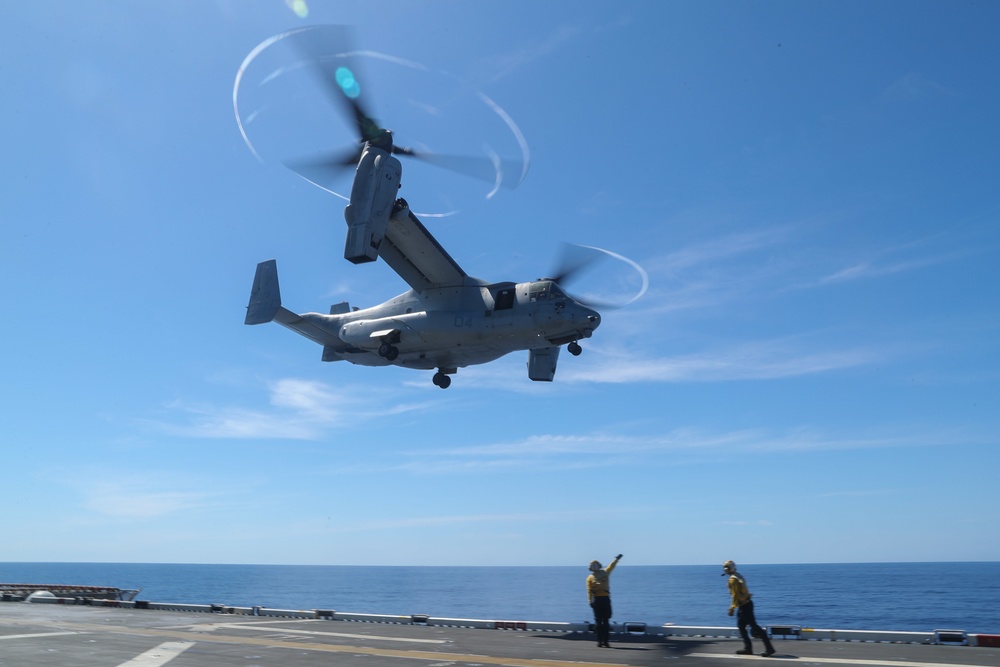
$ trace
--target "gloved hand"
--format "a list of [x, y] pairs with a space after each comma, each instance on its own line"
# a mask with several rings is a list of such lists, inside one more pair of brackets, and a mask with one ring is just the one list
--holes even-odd
[[616, 560], [620, 560], [622, 558], [622, 554], [618, 554], [616, 557]]
[[731, 616], [735, 615], [734, 614], [734, 609], [730, 608], [728, 611], [728, 615]]

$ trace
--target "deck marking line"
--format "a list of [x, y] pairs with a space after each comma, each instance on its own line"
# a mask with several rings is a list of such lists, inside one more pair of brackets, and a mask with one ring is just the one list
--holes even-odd
[[119, 667], [160, 667], [168, 663], [195, 644], [195, 642], [165, 642], [119, 665]]
[[[213, 632], [220, 629], [237, 629], [272, 630], [277, 632], [294, 633], [308, 635], [339, 637], [353, 639], [409, 643], [440, 644], [448, 644], [451, 640], [441, 639], [428, 639], [393, 637], [377, 635], [329, 632], [313, 630], [306, 630], [282, 628], [273, 628], [269, 626], [285, 623], [297, 623], [302, 621], [293, 620], [283, 621], [271, 621], [236, 622], [174, 626], [174, 628], [197, 632]], [[304, 619], [310, 621], [315, 619]]]
[[[305, 649], [327, 653], [346, 653], [438, 662], [457, 662], [510, 667], [632, 667], [626, 664], [618, 663], [503, 657], [475, 654], [380, 648], [357, 646], [284, 641], [265, 638], [213, 634], [149, 628], [136, 628], [127, 626], [69, 622], [60, 622], [61, 626], [78, 628], [81, 632], [114, 633], [139, 636], [165, 637], [188, 640], [192, 643], [197, 642], [260, 646], [270, 648], [289, 648], [297, 650]], [[154, 663], [147, 665], [140, 663], [123, 663], [120, 667], [153, 667]], [[905, 667], [935, 667], [937, 666], [911, 663]], [[28, 623], [17, 620], [7, 620], [8, 623]]]
[[[364, 640], [371, 640], [395, 642], [410, 643], [441, 644], [445, 644], [450, 643], [449, 640], [439, 639], [428, 639], [393, 637], [374, 635], [329, 632], [312, 630], [305, 630], [285, 628], [274, 628], [274, 630], [282, 633], [308, 635], [336, 637]], [[215, 624], [212, 629], [222, 628], [237, 629], [249, 624], [234, 623], [230, 624]], [[267, 626], [254, 624], [252, 629], [259, 630], [267, 630]]]
[[69, 631], [65, 632], [58, 632], [36, 633], [0, 636], [0, 640], [5, 639], [34, 638], [38, 638], [54, 636], [75, 635], [80, 633], [73, 631]]
[[236, 621], [206, 624], [190, 624], [170, 626], [163, 626], [170, 629], [182, 629], [204, 631], [213, 631], [220, 628], [265, 626], [286, 623], [294, 623], [329, 622], [324, 619], [290, 619], [286, 620], [278, 619], [268, 619], [270, 620], [247, 621]]
[[873, 660], [861, 659], [804, 657], [796, 656], [783, 659], [780, 653], [769, 657], [727, 654], [691, 653], [684, 657], [718, 659], [722, 658], [740, 660], [764, 660], [769, 661], [794, 660], [800, 663], [806, 662], [811, 663], [838, 664], [857, 665], [879, 667], [970, 667], [966, 665], [948, 663], [936, 663], [916, 661], [884, 660]]

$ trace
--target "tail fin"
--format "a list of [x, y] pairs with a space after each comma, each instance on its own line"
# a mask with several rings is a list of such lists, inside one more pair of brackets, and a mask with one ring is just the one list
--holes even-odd
[[258, 264], [256, 270], [244, 324], [251, 325], [272, 322], [281, 306], [281, 302], [276, 263], [273, 259]]

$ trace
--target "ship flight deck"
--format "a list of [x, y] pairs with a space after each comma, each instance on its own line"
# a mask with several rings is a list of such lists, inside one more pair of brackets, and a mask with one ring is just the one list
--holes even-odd
[[[50, 598], [31, 602], [0, 602], [0, 667], [132, 667], [267, 666], [306, 667], [335, 664], [341, 667], [598, 667], [743, 667], [760, 661], [813, 666], [914, 667], [995, 667], [1000, 665], [1000, 638], [993, 635], [968, 636], [960, 632], [855, 634], [861, 631], [824, 631], [809, 640], [810, 631], [797, 628], [771, 629], [777, 654], [770, 657], [735, 655], [743, 644], [730, 628], [647, 627], [638, 623], [618, 623], [609, 648], [598, 648], [586, 624], [442, 619], [425, 616], [382, 616], [338, 613], [330, 610], [288, 611], [218, 605], [178, 605]], [[911, 639], [920, 643], [900, 642], [898, 637]], [[754, 650], [763, 650], [758, 640]]]

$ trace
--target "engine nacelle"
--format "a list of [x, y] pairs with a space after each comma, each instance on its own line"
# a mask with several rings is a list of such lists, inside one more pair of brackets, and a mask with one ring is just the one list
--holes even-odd
[[344, 212], [348, 227], [344, 258], [356, 264], [377, 260], [378, 250], [384, 236], [400, 184], [401, 176], [401, 163], [386, 151], [369, 145], [365, 148], [356, 170], [350, 201]]

